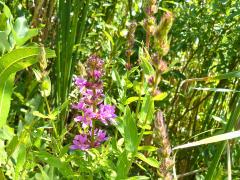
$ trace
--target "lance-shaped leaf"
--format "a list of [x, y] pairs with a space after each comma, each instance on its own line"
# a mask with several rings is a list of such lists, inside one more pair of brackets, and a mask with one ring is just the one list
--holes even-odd
[[181, 145], [174, 148], [172, 149], [174, 150], [187, 148], [203, 145], [212, 143], [216, 143], [222, 141], [229, 140], [231, 139], [240, 137], [240, 131], [233, 131], [235, 132], [231, 132], [218, 135], [207, 138], [197, 141]]
[[[16, 72], [24, 69], [37, 62], [38, 62], [39, 53], [40, 51], [40, 47], [26, 47], [22, 48], [16, 49], [5, 55], [0, 58], [0, 127], [2, 127], [6, 122], [10, 106], [11, 96], [14, 83], [14, 77]], [[52, 50], [46, 50], [46, 57], [49, 58], [55, 57], [55, 52]]]

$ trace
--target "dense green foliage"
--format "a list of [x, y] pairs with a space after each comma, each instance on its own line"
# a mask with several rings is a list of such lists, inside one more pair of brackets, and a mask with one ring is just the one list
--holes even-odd
[[[103, 1], [93, 0], [1, 0], [0, 5], [0, 179], [127, 179], [131, 180], [150, 179], [240, 179], [240, 151], [239, 137], [240, 99], [239, 95], [240, 81], [239, 63], [240, 53], [240, 0], [178, 0], [174, 1], [162, 0], [107, 0]], [[79, 88], [74, 85], [74, 77], [89, 77], [89, 68], [85, 63], [92, 54], [99, 56], [104, 62], [104, 74], [102, 78], [104, 93], [104, 103], [115, 106], [116, 121], [107, 127], [105, 123], [94, 123], [92, 127], [104, 128], [107, 132], [108, 139], [98, 147], [93, 147], [94, 138], [91, 139], [91, 147], [87, 150], [71, 150], [71, 146], [75, 135], [82, 133], [82, 127], [73, 120], [80, 112], [70, 107], [84, 97], [79, 95]]]

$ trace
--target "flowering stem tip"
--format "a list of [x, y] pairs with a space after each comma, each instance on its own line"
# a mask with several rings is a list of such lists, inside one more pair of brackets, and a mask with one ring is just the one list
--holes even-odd
[[85, 150], [96, 147], [100, 146], [102, 142], [106, 141], [108, 139], [106, 131], [96, 128], [95, 122], [98, 121], [105, 125], [109, 125], [114, 123], [116, 117], [115, 110], [115, 106], [109, 105], [103, 103], [104, 96], [103, 91], [103, 81], [102, 83], [101, 78], [104, 72], [103, 69], [104, 63], [102, 59], [95, 55], [91, 55], [87, 61], [87, 77], [85, 78], [76, 77], [74, 80], [75, 84], [79, 90], [81, 96], [79, 102], [72, 104], [72, 108], [77, 110], [79, 113], [74, 119], [76, 123], [80, 123], [81, 127], [81, 133], [75, 136], [74, 141], [73, 139], [73, 144], [70, 148], [73, 150], [79, 149], [81, 150]]

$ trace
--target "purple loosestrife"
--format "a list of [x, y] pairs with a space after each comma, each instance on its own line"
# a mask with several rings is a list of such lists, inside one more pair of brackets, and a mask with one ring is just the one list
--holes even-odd
[[115, 122], [115, 107], [110, 105], [103, 104], [104, 93], [103, 95], [103, 84], [101, 78], [103, 75], [103, 69], [104, 63], [102, 59], [95, 55], [91, 55], [88, 59], [86, 63], [87, 78], [76, 77], [74, 81], [79, 90], [81, 96], [79, 102], [72, 105], [72, 108], [77, 110], [81, 113], [74, 118], [75, 122], [80, 123], [82, 128], [82, 132], [80, 134], [76, 135], [70, 148], [73, 150], [87, 150], [91, 148], [98, 147], [102, 144], [101, 143], [107, 140], [107, 136], [106, 131], [99, 129], [95, 128], [95, 121], [99, 121], [105, 125], [109, 125]]

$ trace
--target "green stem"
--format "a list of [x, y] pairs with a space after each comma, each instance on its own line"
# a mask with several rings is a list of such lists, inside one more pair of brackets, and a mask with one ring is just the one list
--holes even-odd
[[[59, 151], [60, 149], [58, 145], [58, 135], [57, 130], [55, 124], [51, 118], [50, 121], [52, 125], [56, 139], [57, 139], [57, 143], [56, 144]], [[51, 112], [49, 104], [46, 96], [44, 94], [44, 99], [47, 107], [48, 113], [49, 114], [51, 114]]]

